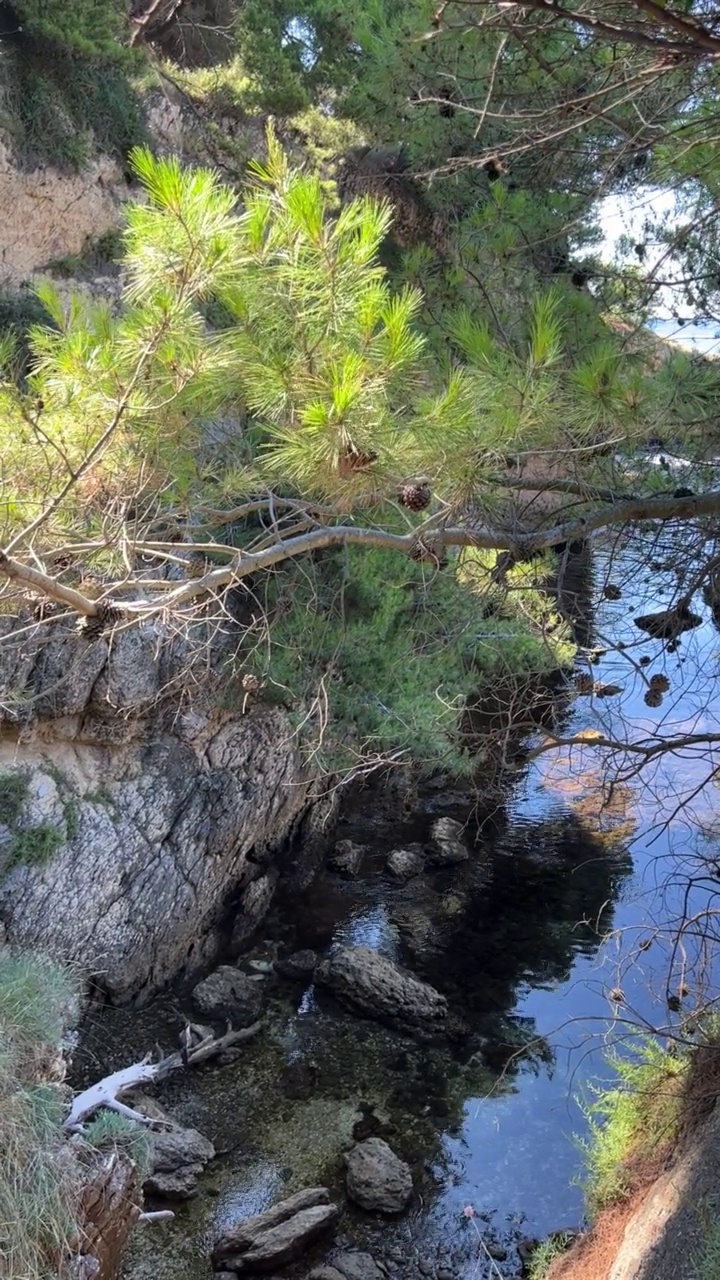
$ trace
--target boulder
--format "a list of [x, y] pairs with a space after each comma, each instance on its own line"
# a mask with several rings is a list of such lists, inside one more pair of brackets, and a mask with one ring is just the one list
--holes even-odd
[[463, 835], [463, 826], [455, 820], [447, 817], [441, 817], [434, 821], [431, 828], [431, 838], [430, 859], [436, 865], [451, 865], [469, 860], [469, 853]]
[[193, 1001], [205, 1015], [219, 1018], [230, 1019], [236, 1029], [252, 1025], [261, 1016], [263, 1008], [262, 984], [230, 966], [222, 966], [195, 987], [192, 993]]
[[306, 1278], [306, 1280], [345, 1280], [343, 1274], [333, 1266], [319, 1266], [311, 1271]]
[[353, 879], [359, 872], [363, 858], [367, 852], [367, 846], [356, 843], [349, 839], [343, 839], [336, 843], [334, 851], [328, 863], [329, 869]]
[[215, 1145], [195, 1129], [185, 1128], [174, 1122], [162, 1106], [149, 1096], [133, 1094], [133, 1105], [154, 1120], [162, 1122], [163, 1128], [155, 1130], [148, 1130], [148, 1170], [143, 1185], [144, 1193], [171, 1199], [182, 1200], [192, 1198], [198, 1191], [197, 1181], [205, 1166], [215, 1155]]
[[325, 1188], [313, 1188], [298, 1193], [275, 1205], [268, 1211], [245, 1220], [225, 1230], [212, 1249], [212, 1262], [215, 1270], [230, 1271], [240, 1274], [271, 1271], [294, 1261], [313, 1243], [336, 1223], [338, 1216], [337, 1207], [330, 1203], [329, 1191]]
[[293, 953], [289, 956], [275, 961], [274, 970], [279, 976], [290, 981], [310, 981], [318, 963], [318, 956], [315, 951], [308, 949]]
[[421, 845], [413, 845], [393, 850], [389, 855], [386, 864], [386, 871], [395, 879], [405, 882], [422, 873], [425, 867], [425, 858]]
[[[396, 1155], [384, 1140], [374, 1137], [356, 1145], [347, 1157], [347, 1169], [346, 1184], [349, 1198], [364, 1209], [393, 1214], [401, 1212], [407, 1207], [414, 1191], [410, 1167]], [[358, 1274], [357, 1280], [366, 1280]], [[356, 1280], [355, 1275], [347, 1280]]]
[[340, 999], [367, 1016], [427, 1028], [442, 1025], [448, 1014], [447, 1000], [436, 989], [407, 973], [392, 961], [366, 947], [347, 947], [337, 951], [321, 963], [315, 971], [315, 980], [319, 985], [327, 987]]
[[385, 1275], [373, 1258], [369, 1253], [357, 1251], [348, 1251], [340, 1254], [335, 1258], [332, 1270], [341, 1275], [346, 1280], [385, 1280]]

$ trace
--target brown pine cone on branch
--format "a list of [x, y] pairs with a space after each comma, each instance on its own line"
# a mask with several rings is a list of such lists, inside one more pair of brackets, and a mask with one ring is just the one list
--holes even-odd
[[424, 510], [430, 503], [432, 495], [431, 487], [425, 482], [407, 482], [400, 485], [398, 489], [398, 502], [410, 510], [417, 512]]

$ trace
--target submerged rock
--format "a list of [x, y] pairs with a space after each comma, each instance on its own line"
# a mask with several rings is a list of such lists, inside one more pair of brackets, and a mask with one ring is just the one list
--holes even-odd
[[358, 1251], [342, 1252], [334, 1258], [332, 1270], [343, 1277], [343, 1280], [385, 1280], [384, 1273], [369, 1253]]
[[222, 966], [195, 987], [192, 993], [193, 1001], [206, 1015], [230, 1019], [236, 1028], [246, 1027], [257, 1021], [263, 1010], [263, 995], [260, 984], [231, 966]]
[[330, 1202], [329, 1191], [325, 1188], [312, 1188], [298, 1193], [275, 1205], [268, 1211], [244, 1220], [223, 1232], [212, 1251], [212, 1262], [215, 1270], [230, 1271], [239, 1274], [268, 1271], [294, 1261], [313, 1243], [337, 1222], [338, 1208]]
[[328, 868], [353, 879], [359, 873], [362, 861], [368, 851], [367, 846], [356, 843], [349, 839], [343, 839], [336, 843], [334, 851], [328, 863]]
[[425, 868], [425, 858], [420, 845], [411, 845], [406, 847], [393, 850], [388, 857], [386, 865], [387, 872], [395, 879], [405, 882], [422, 873]]
[[148, 1171], [143, 1184], [144, 1193], [180, 1200], [189, 1199], [197, 1193], [198, 1187], [197, 1181], [204, 1168], [215, 1155], [214, 1144], [195, 1129], [182, 1127], [153, 1099], [144, 1095], [133, 1095], [133, 1105], [153, 1120], [162, 1122], [164, 1128], [148, 1131]]
[[274, 970], [279, 976], [290, 981], [307, 981], [311, 980], [318, 963], [318, 956], [315, 951], [307, 949], [293, 953], [289, 956], [275, 961]]
[[[412, 1196], [413, 1190], [412, 1175], [409, 1166], [398, 1157], [384, 1140], [374, 1136], [359, 1144], [348, 1154], [346, 1186], [349, 1198], [365, 1209], [394, 1214], [404, 1211]], [[357, 1272], [351, 1280], [365, 1280]]]
[[455, 820], [447, 817], [440, 817], [432, 824], [431, 831], [432, 843], [430, 853], [431, 861], [437, 865], [451, 865], [469, 860], [470, 855], [464, 840], [462, 825]]
[[319, 965], [315, 971], [315, 982], [333, 991], [336, 996], [368, 1016], [381, 1020], [385, 1019], [425, 1027], [442, 1024], [448, 1013], [447, 1000], [436, 989], [407, 973], [392, 961], [366, 947], [350, 947], [338, 950]]

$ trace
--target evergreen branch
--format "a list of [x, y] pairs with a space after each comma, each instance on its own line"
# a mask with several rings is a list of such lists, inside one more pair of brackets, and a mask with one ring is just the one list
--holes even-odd
[[66, 604], [77, 612], [85, 616], [94, 616], [98, 611], [98, 602], [87, 597], [75, 589], [63, 585], [49, 575], [29, 566], [24, 565], [9, 556], [0, 548], [0, 573], [24, 587], [32, 589], [45, 596], [58, 602]]
[[[525, 15], [529, 9], [548, 15], [554, 22], [563, 21], [577, 25], [593, 34], [617, 43], [626, 43], [670, 54], [700, 57], [709, 55], [720, 57], [720, 39], [703, 29], [699, 30], [688, 23], [682, 25], [688, 38], [683, 41], [672, 40], [660, 35], [650, 35], [638, 28], [609, 22], [592, 15], [573, 9], [562, 8], [555, 0], [506, 0], [502, 5], [504, 18], [513, 19], [507, 11], [513, 9], [518, 11], [518, 21], [526, 21]], [[677, 18], [671, 22], [663, 9], [657, 5], [652, 7], [656, 19], [661, 13], [666, 24], [678, 30], [681, 19]], [[487, 0], [464, 0], [469, 6], [487, 7]], [[649, 9], [649, 4], [642, 4], [640, 0], [633, 0], [634, 6]]]

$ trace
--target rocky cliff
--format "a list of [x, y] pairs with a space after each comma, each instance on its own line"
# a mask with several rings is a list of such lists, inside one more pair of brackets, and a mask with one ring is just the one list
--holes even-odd
[[16, 618], [0, 618], [0, 919], [9, 943], [42, 950], [79, 968], [115, 1001], [146, 996], [182, 971], [197, 969], [215, 956], [222, 933], [232, 927], [236, 943], [248, 936], [267, 910], [277, 881], [284, 842], [310, 803], [312, 788], [286, 717], [275, 708], [249, 704], [233, 713], [221, 710], [215, 691], [223, 684], [222, 657], [198, 645], [196, 637], [170, 637], [155, 623], [88, 642], [67, 622], [19, 624]]

